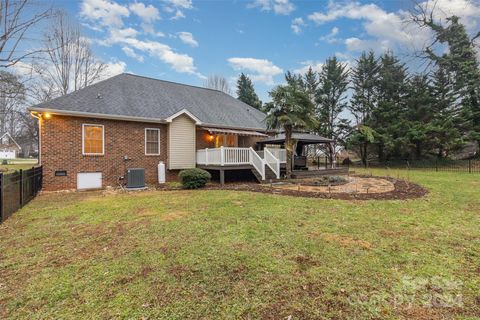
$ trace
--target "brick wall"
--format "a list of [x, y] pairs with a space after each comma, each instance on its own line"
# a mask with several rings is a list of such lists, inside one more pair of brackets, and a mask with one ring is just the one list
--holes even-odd
[[[110, 186], [118, 186], [118, 176], [125, 175], [126, 168], [144, 168], [146, 184], [155, 184], [158, 180], [157, 166], [160, 161], [167, 162], [168, 127], [164, 124], [158, 124], [135, 122], [60, 116], [54, 115], [51, 119], [42, 120], [41, 131], [41, 161], [44, 168], [44, 178], [43, 182], [45, 190], [76, 189], [77, 172], [96, 172], [101, 171], [103, 175], [103, 187]], [[104, 155], [98, 156], [92, 156], [82, 155], [82, 124], [104, 124]], [[160, 155], [150, 156], [145, 155], [145, 128], [160, 128]], [[167, 181], [176, 179], [177, 172], [171, 172], [167, 171]], [[55, 176], [55, 170], [67, 170], [67, 176]], [[123, 156], [127, 156], [131, 160], [125, 161]]]
[[208, 131], [198, 128], [197, 127], [196, 134], [196, 148], [197, 150], [201, 149], [210, 148], [215, 148], [214, 141], [215, 140], [208, 138], [211, 136], [208, 132]]
[[[168, 154], [168, 125], [138, 122], [52, 115], [51, 119], [41, 120], [41, 160], [44, 170], [43, 185], [45, 190], [55, 190], [76, 189], [78, 172], [102, 172], [103, 180], [103, 187], [112, 186], [118, 186], [118, 177], [125, 175], [127, 168], [144, 168], [146, 184], [156, 184], [158, 180], [157, 168], [159, 161], [164, 161], [167, 168]], [[104, 126], [104, 155], [82, 155], [82, 124], [100, 124]], [[145, 128], [160, 128], [160, 155], [151, 156], [145, 155]], [[209, 133], [199, 128], [196, 131], [196, 149], [214, 148], [214, 141], [209, 139]], [[238, 143], [244, 146], [255, 146], [255, 142], [261, 139], [260, 137], [241, 136]], [[179, 170], [166, 170], [167, 181], [177, 181]], [[67, 176], [55, 176], [55, 171], [63, 171], [67, 171]], [[125, 161], [123, 156], [127, 156], [131, 160]]]

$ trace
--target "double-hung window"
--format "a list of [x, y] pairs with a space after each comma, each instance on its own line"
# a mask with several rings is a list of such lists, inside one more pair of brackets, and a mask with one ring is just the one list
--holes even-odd
[[160, 153], [160, 129], [154, 128], [146, 128], [145, 131], [145, 154], [148, 155], [159, 155]]
[[82, 124], [82, 153], [85, 155], [104, 155], [104, 126], [95, 124]]

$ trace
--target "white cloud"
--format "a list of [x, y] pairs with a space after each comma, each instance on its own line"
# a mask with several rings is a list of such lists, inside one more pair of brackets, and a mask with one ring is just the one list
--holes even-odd
[[174, 15], [169, 19], [172, 20], [177, 20], [183, 18], [185, 18], [185, 16], [183, 12], [184, 11], [178, 10], [177, 9], [175, 15]]
[[105, 74], [103, 78], [98, 80], [106, 79], [111, 77], [125, 72], [126, 68], [126, 63], [122, 61], [111, 61], [107, 63], [106, 62], [106, 67]]
[[177, 35], [182, 42], [193, 47], [198, 47], [198, 43], [194, 38], [192, 33], [188, 32], [178, 32]]
[[302, 31], [302, 27], [305, 26], [306, 26], [306, 24], [303, 19], [304, 18], [298, 17], [294, 19], [293, 19], [291, 24], [291, 28], [294, 33], [296, 34], [300, 34]]
[[272, 11], [276, 14], [287, 15], [294, 11], [296, 9], [294, 5], [288, 0], [254, 0], [254, 1], [246, 6], [249, 8], [260, 8], [260, 10], [265, 11]]
[[445, 22], [445, 19], [450, 16], [455, 15], [461, 18], [463, 23], [469, 31], [473, 32], [477, 32], [480, 25], [480, 2], [476, 1], [466, 0], [438, 0], [434, 2], [427, 2], [427, 1], [420, 3], [420, 6], [430, 11], [435, 5], [435, 9], [433, 12], [433, 17], [438, 20]]
[[342, 18], [345, 18], [364, 21], [363, 25], [368, 35], [378, 38], [390, 40], [390, 43], [398, 43], [406, 45], [413, 43], [420, 38], [412, 35], [406, 27], [401, 16], [395, 13], [385, 11], [375, 4], [362, 4], [355, 2], [345, 4], [341, 4], [330, 2], [326, 13], [316, 12], [308, 16], [309, 19], [318, 24], [322, 24]]
[[127, 7], [121, 5], [115, 2], [106, 0], [84, 0], [81, 7], [80, 15], [85, 18], [92, 21], [98, 21], [101, 25], [106, 26], [114, 26], [118, 27], [123, 26], [123, 18], [128, 17], [130, 13]]
[[337, 27], [333, 27], [330, 32], [330, 33], [326, 35], [319, 38], [320, 40], [325, 41], [329, 43], [335, 43], [339, 41], [339, 39], [335, 37], [339, 32], [339, 28]]
[[300, 64], [303, 66], [299, 68], [293, 70], [294, 73], [301, 74], [306, 74], [310, 67], [315, 72], [319, 72], [322, 70], [323, 64], [322, 62], [308, 60], [306, 61], [302, 61]]
[[[161, 61], [167, 64], [174, 70], [181, 73], [189, 73], [204, 79], [204, 76], [196, 70], [193, 58], [189, 55], [177, 52], [169, 46], [163, 43], [157, 41], [141, 39], [142, 32], [128, 26], [124, 27], [124, 23], [123, 18], [129, 16], [130, 12], [128, 8], [110, 0], [85, 0], [82, 4], [82, 10], [81, 17], [87, 19], [93, 23], [97, 23], [107, 28], [109, 34], [103, 39], [97, 39], [96, 42], [102, 45], [120, 45], [125, 54], [140, 61], [144, 58], [140, 53], [144, 53]], [[160, 18], [159, 14], [153, 6], [146, 6], [137, 2], [130, 5], [130, 10], [141, 17], [144, 23], [143, 27]], [[180, 8], [192, 8], [191, 0], [166, 0], [167, 3]], [[155, 33], [153, 28], [146, 31], [157, 36], [163, 36], [163, 33]], [[119, 63], [116, 63], [115, 68], [119, 69]]]
[[249, 74], [253, 81], [262, 82], [269, 85], [273, 85], [274, 83], [273, 77], [283, 73], [282, 69], [275, 65], [270, 61], [265, 59], [245, 58], [233, 57], [226, 60], [231, 64], [232, 68], [239, 71], [244, 70], [248, 72], [253, 72], [253, 74]]
[[140, 62], [142, 62], [144, 61], [144, 57], [136, 53], [132, 48], [125, 46], [122, 49], [123, 52], [128, 56]]
[[130, 4], [129, 9], [144, 21], [144, 23], [150, 24], [160, 19], [160, 13], [158, 9], [152, 5], [150, 5], [146, 6], [146, 5], [140, 2], [137, 2]]
[[204, 78], [204, 76], [197, 72], [194, 62], [193, 58], [186, 54], [177, 53], [169, 46], [165, 44], [155, 41], [145, 40], [140, 40], [136, 38], [121, 38], [115, 40], [119, 43], [126, 45], [139, 51], [145, 52], [151, 56], [157, 58], [171, 66], [175, 71], [183, 73], [188, 73], [193, 74], [201, 78]]
[[[408, 23], [410, 19], [410, 13], [402, 10], [394, 12], [388, 12], [373, 3], [367, 4], [356, 2], [339, 3], [330, 1], [325, 11], [314, 12], [308, 16], [308, 19], [319, 25], [334, 21], [341, 18], [361, 21], [366, 35], [365, 39], [354, 37], [345, 40], [348, 49], [354, 51], [367, 50], [372, 49], [378, 51], [387, 49], [411, 51], [420, 49], [426, 43], [431, 39], [431, 31], [426, 28], [420, 28], [416, 25], [412, 23]], [[473, 1], [463, 0], [439, 0], [428, 2], [430, 6], [430, 10], [435, 2], [434, 18], [443, 20], [444, 23], [446, 17], [453, 15], [459, 16], [470, 32], [477, 29], [480, 23], [480, 4]], [[420, 6], [427, 7], [427, 1], [420, 3]], [[329, 41], [327, 35], [324, 40]], [[335, 39], [332, 35], [331, 40]]]
[[168, 13], [172, 13], [174, 12], [176, 13], [172, 16], [171, 16], [170, 20], [177, 20], [183, 18], [185, 18], [184, 10], [188, 10], [193, 9], [193, 7], [192, 0], [164, 0], [162, 1], [166, 4], [163, 10]]
[[163, 1], [175, 7], [187, 9], [192, 9], [193, 7], [192, 0], [165, 0]]
[[373, 48], [377, 51], [383, 52], [387, 50], [392, 48], [392, 43], [387, 40], [365, 40], [354, 37], [345, 39], [345, 44], [348, 51], [353, 51], [357, 52], [368, 51]]

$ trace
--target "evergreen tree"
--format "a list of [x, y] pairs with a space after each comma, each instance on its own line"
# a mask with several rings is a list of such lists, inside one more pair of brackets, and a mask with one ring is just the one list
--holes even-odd
[[[316, 113], [319, 125], [318, 132], [324, 136], [342, 143], [345, 137], [346, 129], [349, 125], [347, 119], [340, 119], [339, 116], [346, 107], [346, 95], [349, 84], [349, 77], [346, 64], [339, 62], [336, 57], [328, 58], [319, 75], [319, 84], [316, 97], [317, 103]], [[333, 154], [330, 154], [330, 160], [333, 161]]]
[[462, 122], [461, 115], [461, 111], [456, 103], [457, 97], [454, 92], [452, 80], [450, 76], [443, 67], [439, 66], [432, 75], [432, 93], [434, 101], [433, 105], [434, 113], [434, 117], [431, 123], [429, 136], [436, 151], [438, 158], [448, 155], [451, 151], [459, 148], [463, 143], [460, 130]]
[[262, 103], [259, 98], [254, 89], [253, 83], [250, 78], [243, 73], [242, 72], [237, 81], [237, 98], [247, 104], [255, 108], [260, 110], [262, 107]]
[[425, 50], [429, 58], [433, 60], [439, 66], [443, 68], [452, 76], [453, 84], [453, 89], [460, 99], [459, 100], [462, 106], [463, 118], [468, 125], [468, 129], [465, 133], [469, 139], [476, 140], [480, 147], [480, 70], [479, 63], [476, 57], [476, 51], [474, 45], [474, 40], [480, 36], [480, 32], [472, 39], [470, 39], [465, 29], [464, 25], [460, 23], [459, 18], [455, 16], [447, 18], [448, 26], [443, 26], [436, 22], [430, 17], [423, 18], [422, 23], [432, 29], [436, 36], [434, 42], [448, 45], [448, 51], [441, 55], [436, 54], [431, 46]]
[[404, 64], [400, 62], [398, 58], [394, 56], [392, 52], [387, 52], [380, 58], [378, 79], [376, 89], [377, 106], [372, 113], [372, 123], [374, 124], [375, 136], [375, 143], [377, 146], [378, 159], [382, 162], [393, 156], [399, 156], [399, 150], [405, 143], [404, 121], [406, 112], [405, 107], [405, 97], [407, 93], [407, 83], [408, 75], [407, 70]]
[[338, 116], [346, 107], [346, 94], [349, 84], [347, 66], [339, 62], [336, 57], [328, 58], [320, 73], [319, 78], [320, 85], [317, 91], [317, 100], [319, 104], [317, 111], [317, 115], [319, 119], [319, 130], [321, 134], [329, 138], [334, 139], [336, 138], [336, 128]]
[[318, 73], [314, 72], [312, 68], [310, 66], [308, 70], [303, 77], [303, 81], [305, 88], [306, 91], [309, 96], [312, 102], [316, 107], [316, 95], [318, 88], [319, 84]]
[[432, 94], [432, 90], [430, 86], [430, 81], [426, 75], [414, 75], [409, 81], [407, 89], [408, 93], [405, 99], [406, 103], [406, 111], [403, 123], [403, 128], [405, 132], [404, 138], [406, 138], [404, 148], [399, 150], [401, 154], [410, 158], [421, 159], [425, 152], [431, 150], [432, 146], [432, 142], [429, 136], [432, 129], [431, 125], [434, 117], [434, 100]]
[[363, 52], [358, 60], [356, 60], [356, 64], [351, 73], [352, 87], [353, 93], [348, 107], [356, 121], [356, 126], [349, 140], [349, 145], [357, 147], [362, 161], [363, 165], [368, 166], [368, 145], [374, 141], [374, 132], [372, 128], [371, 117], [376, 104], [376, 88], [378, 77], [379, 66], [372, 51], [368, 53]]

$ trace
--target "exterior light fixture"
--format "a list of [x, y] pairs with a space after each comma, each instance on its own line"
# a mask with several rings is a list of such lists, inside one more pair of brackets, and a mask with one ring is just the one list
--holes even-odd
[[45, 119], [50, 119], [51, 118], [51, 114], [49, 113], [45, 113], [44, 116]]

